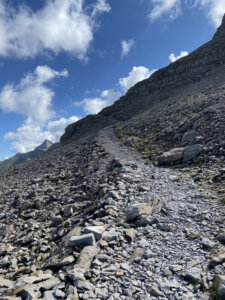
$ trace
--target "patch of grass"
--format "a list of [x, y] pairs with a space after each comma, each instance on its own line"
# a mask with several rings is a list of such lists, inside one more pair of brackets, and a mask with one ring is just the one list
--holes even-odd
[[216, 290], [214, 286], [212, 286], [210, 290], [210, 295], [212, 298], [212, 300], [220, 300], [221, 299], [219, 295], [218, 295]]
[[198, 233], [192, 233], [188, 235], [188, 237], [190, 240], [194, 240], [199, 238], [202, 236]]

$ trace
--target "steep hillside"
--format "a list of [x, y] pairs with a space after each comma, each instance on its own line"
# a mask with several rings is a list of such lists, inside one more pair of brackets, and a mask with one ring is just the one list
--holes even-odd
[[225, 70], [225, 16], [221, 25], [218, 29], [212, 40], [201, 47], [189, 55], [154, 73], [150, 78], [138, 83], [133, 87], [113, 105], [104, 109], [97, 115], [91, 115], [67, 127], [65, 133], [61, 139], [61, 143], [65, 144], [82, 136], [92, 133], [108, 125], [121, 123], [117, 126], [117, 134], [125, 141], [139, 149], [143, 152], [149, 153], [149, 157], [154, 158], [163, 152], [175, 147], [184, 147], [188, 145], [200, 144], [204, 150], [198, 158], [198, 163], [203, 163], [207, 160], [214, 161], [214, 157], [222, 161], [224, 158], [224, 142], [223, 133], [225, 129], [224, 112], [225, 114], [225, 82], [224, 78]]

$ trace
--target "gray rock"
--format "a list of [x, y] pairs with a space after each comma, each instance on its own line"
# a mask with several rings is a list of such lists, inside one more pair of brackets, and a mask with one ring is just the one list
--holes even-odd
[[185, 148], [184, 150], [183, 157], [183, 161], [185, 162], [190, 160], [197, 156], [202, 150], [202, 145], [198, 144], [194, 144], [196, 145], [191, 145]]
[[218, 295], [219, 295], [221, 300], [225, 300], [225, 275], [217, 275], [214, 280], [214, 286], [216, 290]]
[[219, 233], [221, 234], [217, 235], [216, 239], [221, 243], [224, 245], [225, 245], [225, 233]]
[[201, 269], [196, 267], [193, 268], [187, 271], [184, 275], [184, 279], [189, 282], [191, 283], [195, 283], [200, 281], [201, 279]]
[[215, 244], [215, 243], [207, 238], [202, 238], [201, 241], [202, 246], [208, 249], [212, 248]]
[[84, 248], [83, 248], [81, 252], [79, 257], [75, 266], [75, 268], [81, 268], [85, 270], [88, 270], [90, 268], [93, 258], [98, 254], [99, 250], [99, 248], [92, 246], [88, 246]]
[[93, 233], [96, 239], [96, 240], [100, 240], [102, 237], [104, 230], [105, 232], [105, 227], [103, 226], [87, 226], [89, 227], [85, 227], [84, 232], [85, 233]]
[[72, 236], [69, 241], [69, 246], [74, 247], [72, 246], [77, 246], [81, 248], [83, 248], [87, 246], [94, 246], [95, 244], [95, 238], [93, 233], [88, 233], [90, 234], [86, 234], [78, 236]]
[[152, 206], [146, 203], [142, 203], [142, 204], [133, 205], [127, 208], [125, 215], [126, 219], [128, 222], [133, 220], [143, 215], [148, 215], [152, 214], [153, 210]]
[[103, 236], [103, 239], [108, 242], [110, 242], [118, 239], [118, 234], [114, 228], [109, 229], [111, 230], [105, 232]]
[[157, 160], [158, 164], [166, 164], [177, 161], [181, 160], [183, 156], [184, 150], [184, 148], [174, 148], [167, 152], [165, 152], [161, 155], [157, 157]]
[[43, 300], [56, 300], [57, 298], [55, 296], [55, 291], [45, 291], [43, 296]]

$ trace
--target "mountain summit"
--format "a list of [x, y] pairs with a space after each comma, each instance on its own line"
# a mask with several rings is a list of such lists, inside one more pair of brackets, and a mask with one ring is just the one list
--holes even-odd
[[16, 165], [23, 162], [39, 156], [45, 153], [54, 149], [59, 145], [57, 143], [53, 144], [50, 140], [46, 139], [44, 142], [33, 150], [26, 153], [18, 153], [14, 156], [1, 162], [0, 163], [0, 170], [6, 169], [8, 168]]
[[213, 38], [214, 39], [221, 38], [225, 38], [225, 14], [222, 20], [222, 23], [221, 24], [217, 30]]

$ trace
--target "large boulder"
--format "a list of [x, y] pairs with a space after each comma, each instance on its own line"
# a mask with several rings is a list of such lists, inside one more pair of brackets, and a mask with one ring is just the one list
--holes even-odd
[[181, 148], [174, 148], [167, 152], [165, 152], [161, 155], [157, 157], [157, 160], [158, 164], [162, 165], [163, 164], [167, 164], [181, 160], [183, 157], [184, 149], [183, 147]]
[[198, 144], [194, 144], [196, 145], [191, 145], [186, 147], [184, 150], [183, 157], [183, 161], [185, 162], [190, 160], [197, 156], [202, 150], [202, 145]]

